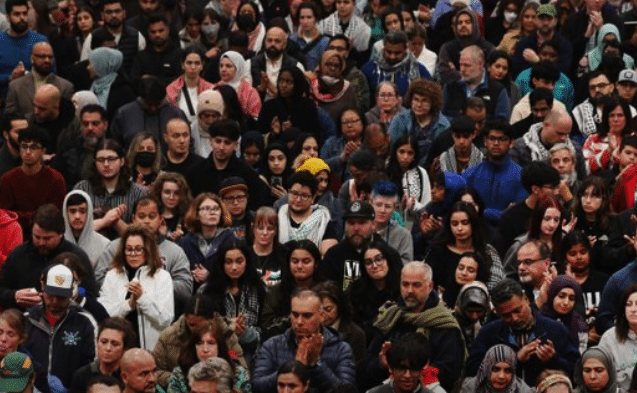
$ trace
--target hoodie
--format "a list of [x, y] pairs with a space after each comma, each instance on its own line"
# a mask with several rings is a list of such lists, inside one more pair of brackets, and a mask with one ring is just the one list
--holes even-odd
[[[621, 45], [621, 36], [617, 27], [611, 23], [605, 23], [600, 29], [597, 35], [597, 43], [596, 47], [587, 53], [589, 67], [589, 71], [594, 71], [598, 69], [601, 64], [603, 53], [604, 39], [607, 34], [612, 34]], [[625, 65], [625, 69], [634, 69], [634, 60], [630, 55], [623, 53], [623, 60]]]
[[22, 230], [17, 220], [18, 217], [16, 213], [6, 210], [0, 209], [0, 268], [3, 266], [7, 257], [23, 240]]
[[[86, 192], [79, 190], [75, 190], [68, 193], [64, 199], [62, 212], [65, 224], [65, 231], [64, 235], [65, 239], [83, 249], [87, 254], [94, 268], [95, 268], [98, 259], [110, 241], [104, 236], [94, 230], [93, 207], [91, 199]], [[80, 234], [79, 238], [76, 239], [72, 231], [68, 214], [67, 207], [68, 200], [73, 195], [80, 195], [85, 199], [87, 204], [86, 221], [84, 226]]]

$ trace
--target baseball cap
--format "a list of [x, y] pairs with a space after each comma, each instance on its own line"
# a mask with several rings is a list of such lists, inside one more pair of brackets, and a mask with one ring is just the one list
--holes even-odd
[[557, 16], [557, 11], [555, 7], [551, 4], [543, 4], [538, 7], [538, 8], [536, 12], [537, 17], [541, 16], [542, 15], [547, 15], [553, 17], [551, 18], [556, 18]]
[[628, 69], [624, 70], [623, 70], [619, 73], [618, 82], [624, 82], [626, 81], [631, 82], [637, 84], [637, 74], [634, 70]]
[[46, 274], [46, 279], [44, 288], [44, 292], [51, 295], [66, 297], [72, 297], [73, 289], [73, 273], [69, 268], [61, 264], [57, 264], [49, 268]]
[[0, 391], [11, 393], [24, 391], [34, 371], [32, 360], [25, 354], [18, 352], [14, 352], [5, 356], [0, 363]]
[[351, 218], [362, 218], [372, 220], [375, 218], [375, 212], [371, 204], [367, 202], [361, 201], [357, 201], [349, 204], [347, 208], [343, 217], [346, 219]]
[[222, 197], [226, 194], [232, 191], [237, 190], [248, 191], [248, 187], [246, 182], [243, 178], [236, 176], [232, 176], [225, 179], [221, 182], [220, 187], [219, 196]]

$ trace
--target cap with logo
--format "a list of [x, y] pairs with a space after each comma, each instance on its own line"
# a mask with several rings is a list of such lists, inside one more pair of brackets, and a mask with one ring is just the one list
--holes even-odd
[[0, 363], [0, 392], [4, 392], [11, 393], [24, 391], [31, 378], [34, 371], [32, 360], [25, 354], [18, 352], [14, 352], [5, 356]]
[[73, 273], [68, 267], [58, 264], [49, 268], [46, 274], [46, 279], [44, 288], [44, 292], [51, 295], [66, 297], [72, 297], [73, 293]]
[[619, 73], [618, 82], [631, 82], [635, 84], [637, 84], [637, 74], [634, 70], [628, 69], [624, 70], [623, 70]]
[[539, 16], [544, 15], [550, 16], [553, 18], [557, 18], [557, 11], [555, 7], [551, 4], [543, 4], [538, 7], [538, 8], [536, 12], [537, 17], [541, 17]]
[[373, 206], [367, 202], [361, 201], [357, 201], [349, 204], [347, 208], [343, 217], [346, 219], [351, 218], [361, 218], [371, 220], [375, 219], [375, 212]]

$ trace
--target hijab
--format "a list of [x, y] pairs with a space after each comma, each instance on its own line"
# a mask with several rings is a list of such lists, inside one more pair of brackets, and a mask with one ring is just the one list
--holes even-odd
[[221, 56], [220, 61], [225, 58], [232, 62], [236, 69], [235, 77], [230, 81], [225, 84], [232, 86], [237, 91], [243, 79], [243, 75], [245, 74], [246, 70], [246, 63], [242, 55], [237, 52], [233, 51], [227, 51]]
[[554, 300], [562, 289], [567, 288], [573, 289], [575, 294], [575, 303], [577, 304], [583, 297], [581, 289], [578, 283], [572, 277], [565, 275], [560, 275], [554, 279], [549, 287], [547, 301], [541, 311], [543, 315], [555, 320], [558, 320], [565, 325], [569, 332], [569, 334], [576, 346], [579, 346], [579, 333], [587, 333], [588, 329], [587, 325], [579, 313], [573, 308], [569, 314], [565, 315], [558, 314], [553, 307]]
[[494, 367], [497, 363], [506, 363], [512, 368], [512, 380], [509, 386], [504, 389], [503, 392], [510, 393], [518, 392], [520, 389], [520, 383], [516, 377], [515, 371], [517, 363], [517, 354], [508, 346], [501, 343], [490, 348], [487, 352], [480, 366], [476, 376], [476, 386], [475, 393], [491, 393], [496, 391], [491, 384], [490, 379], [491, 374]]
[[72, 100], [77, 106], [75, 114], [79, 116], [80, 113], [85, 106], [91, 104], [100, 104], [98, 99], [96, 95], [92, 91], [88, 90], [83, 90], [73, 93]]
[[599, 347], [590, 347], [582, 355], [575, 368], [574, 381], [578, 387], [576, 391], [579, 393], [592, 393], [584, 383], [583, 372], [584, 363], [589, 359], [593, 359], [597, 360], [604, 365], [609, 376], [609, 380], [606, 386], [597, 393], [613, 393], [618, 391], [616, 368], [613, 362], [612, 357]]
[[89, 60], [91, 65], [96, 72], [97, 77], [93, 82], [90, 89], [97, 97], [101, 106], [106, 109], [110, 90], [112, 84], [118, 75], [118, 71], [121, 67], [123, 63], [123, 54], [119, 50], [103, 47], [92, 50], [89, 56]]

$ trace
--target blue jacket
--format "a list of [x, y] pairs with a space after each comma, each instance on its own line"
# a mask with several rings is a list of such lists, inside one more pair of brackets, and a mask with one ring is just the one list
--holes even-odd
[[184, 251], [190, 263], [190, 269], [193, 270], [198, 263], [204, 266], [207, 270], [212, 271], [213, 260], [219, 248], [227, 241], [236, 240], [235, 236], [233, 231], [228, 229], [222, 229], [220, 233], [212, 240], [212, 243], [207, 255], [203, 255], [198, 245], [199, 237], [195, 234], [189, 233], [177, 241], [177, 243]]
[[23, 62], [25, 70], [31, 70], [31, 54], [33, 46], [38, 42], [47, 41], [47, 38], [43, 35], [31, 30], [27, 30], [26, 35], [19, 37], [10, 37], [7, 31], [0, 33], [0, 97], [4, 99], [7, 93], [10, 75], [21, 60]]
[[[355, 362], [351, 347], [340, 338], [337, 333], [330, 329], [324, 327], [322, 331], [324, 343], [319, 362], [309, 369], [310, 383], [310, 393], [326, 392], [335, 385], [347, 383], [355, 384]], [[287, 329], [285, 333], [272, 337], [265, 342], [258, 352], [253, 373], [252, 386], [254, 393], [268, 393], [277, 392], [276, 377], [278, 368], [286, 362], [295, 359], [297, 346], [293, 329]]]
[[[528, 362], [524, 363], [517, 362], [516, 375], [521, 378], [530, 386], [536, 386], [538, 376], [543, 369], [557, 369], [564, 370], [571, 378], [575, 363], [580, 357], [578, 349], [570, 338], [567, 328], [560, 323], [541, 315], [537, 312], [533, 312], [535, 321], [529, 341], [542, 337], [552, 341], [555, 348], [555, 356], [546, 363], [542, 363], [536, 356], [532, 356]], [[467, 377], [475, 377], [488, 349], [497, 344], [504, 344], [509, 346], [517, 353], [520, 349], [510, 329], [503, 320], [499, 319], [482, 327], [474, 341], [470, 355], [466, 363], [466, 371]]]
[[414, 116], [411, 110], [405, 110], [398, 113], [392, 120], [388, 129], [388, 134], [390, 138], [390, 142], [393, 144], [401, 137], [405, 135], [413, 135], [418, 141], [419, 150], [416, 155], [416, 159], [420, 165], [424, 168], [427, 161], [428, 155], [435, 138], [450, 127], [450, 123], [448, 119], [439, 112], [434, 117], [429, 125], [422, 132], [417, 132], [414, 125], [415, 121]]
[[474, 187], [482, 197], [486, 206], [484, 214], [488, 220], [497, 224], [503, 211], [510, 206], [511, 203], [515, 203], [526, 198], [528, 194], [524, 188], [521, 181], [521, 176], [522, 168], [511, 160], [511, 158], [507, 156], [502, 164], [499, 165], [487, 159], [480, 164], [469, 168], [464, 172], [463, 176], [469, 186]]
[[[528, 36], [521, 39], [515, 46], [515, 52], [512, 58], [512, 75], [515, 77], [525, 69], [529, 68], [533, 65], [526, 61], [523, 56], [524, 49], [531, 49], [537, 53], [539, 53], [539, 45], [537, 33], [536, 31]], [[571, 66], [573, 51], [573, 46], [566, 38], [556, 31], [553, 36], [552, 41], [556, 42], [560, 50], [559, 63], [557, 66], [558, 70], [563, 73], [568, 74]]]
[[633, 284], [637, 282], [637, 261], [633, 261], [613, 274], [606, 283], [602, 295], [598, 308], [596, 322], [596, 330], [601, 336], [605, 331], [614, 326], [614, 320], [617, 314], [617, 310], [626, 289]]
[[[406, 67], [402, 67], [398, 70], [386, 71], [379, 65], [377, 60], [372, 59], [366, 63], [361, 68], [361, 70], [368, 80], [370, 92], [374, 92], [379, 84], [384, 81], [390, 81], [396, 84], [401, 97], [405, 97], [409, 87], [410, 83], [409, 75], [411, 66], [418, 65], [418, 73], [420, 77], [427, 80], [431, 80], [432, 78], [428, 71], [421, 63], [414, 61]], [[381, 52], [380, 57], [384, 56]]]

